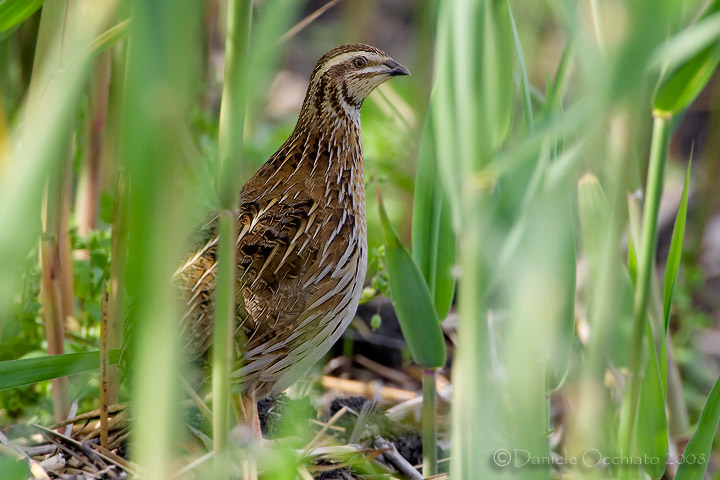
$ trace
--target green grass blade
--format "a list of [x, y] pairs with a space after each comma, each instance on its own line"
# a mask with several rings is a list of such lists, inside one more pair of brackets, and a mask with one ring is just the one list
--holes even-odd
[[674, 289], [681, 260], [682, 251], [687, 215], [688, 193], [692, 159], [688, 162], [683, 191], [674, 226], [668, 257], [665, 274], [663, 293], [663, 321], [664, 331], [667, 332], [672, 304]]
[[[638, 456], [648, 455], [644, 458], [666, 459], [668, 452], [668, 425], [666, 411], [665, 389], [659, 364], [663, 359], [659, 358], [649, 321], [646, 325], [646, 334], [649, 352], [646, 359], [640, 397], [640, 405], [638, 415], [637, 436]], [[662, 478], [667, 464], [663, 461], [655, 463], [646, 461], [643, 465], [645, 472], [652, 478]]]
[[455, 279], [451, 271], [455, 262], [456, 240], [453, 228], [449, 203], [443, 191], [438, 170], [434, 137], [433, 116], [430, 111], [423, 131], [419, 154], [414, 196], [412, 223], [412, 254], [429, 288], [438, 317], [442, 321], [447, 315], [451, 307], [455, 289]]
[[654, 107], [656, 111], [672, 114], [679, 113], [690, 105], [703, 89], [714, 73], [720, 60], [720, 45], [708, 48], [670, 74], [662, 83], [657, 92], [654, 103]]
[[[0, 177], [0, 263], [0, 328], [3, 323], [25, 259], [32, 245], [37, 245], [37, 238], [40, 232], [39, 212], [46, 176], [57, 162], [60, 141], [67, 133], [67, 112], [74, 110], [89, 72], [90, 58], [85, 57], [71, 66], [58, 65], [54, 62], [44, 62], [33, 75], [27, 95], [27, 103], [21, 114], [23, 121], [13, 133], [7, 154], [8, 162], [4, 164]], [[82, 20], [73, 8], [68, 17], [69, 26], [82, 21], [83, 29], [69, 28], [71, 34], [62, 49], [70, 59], [83, 50], [97, 33], [110, 13], [109, 6], [104, 4], [101, 12], [84, 13]], [[39, 40], [35, 58], [60, 58], [58, 52], [60, 41], [58, 36], [49, 35]], [[53, 101], [42, 101], [43, 97]]]
[[444, 338], [430, 292], [420, 270], [410, 254], [401, 243], [392, 227], [385, 211], [379, 191], [376, 189], [380, 218], [384, 236], [389, 274], [390, 292], [392, 300], [401, 328], [402, 332], [414, 361], [424, 369], [423, 378], [423, 474], [427, 477], [437, 474], [436, 438], [437, 432], [436, 418], [435, 375], [434, 369], [444, 366], [446, 357]]
[[572, 38], [565, 47], [553, 81], [551, 82], [549, 90], [546, 95], [546, 99], [544, 111], [546, 115], [559, 110], [562, 105], [562, 100], [568, 87], [571, 70], [571, 64], [575, 51], [575, 43]]
[[514, 43], [517, 57], [520, 70], [521, 78], [523, 104], [523, 111], [530, 131], [534, 130], [534, 122], [533, 113], [529, 83], [525, 58], [519, 36], [516, 23], [514, 18], [509, 0], [506, 0], [509, 18], [511, 24]]
[[[99, 368], [99, 351], [57, 355], [0, 362], [0, 390], [15, 388], [70, 375], [91, 371]], [[117, 364], [120, 357], [120, 350], [110, 350], [110, 364]]]
[[[657, 111], [667, 114], [676, 114], [688, 107], [700, 93], [712, 76], [720, 62], [720, 41], [715, 37], [713, 43], [670, 71], [666, 73], [659, 86], [654, 99], [653, 108]], [[720, 0], [714, 0], [706, 12], [704, 21], [689, 28], [691, 34], [693, 29], [708, 29], [706, 24], [711, 22], [720, 23], [720, 17], [715, 18], [720, 10]], [[717, 27], [713, 23], [709, 33], [717, 33]], [[713, 13], [712, 18], [706, 18]], [[684, 43], [692, 43], [688, 41]]]
[[632, 239], [632, 235], [628, 232], [627, 238], [628, 242], [628, 272], [633, 285], [634, 286], [636, 281], [637, 271], [637, 254], [636, 249], [634, 243]]
[[130, 385], [134, 423], [131, 444], [131, 458], [144, 468], [144, 479], [165, 479], [174, 474], [182, 427], [177, 420], [181, 414], [180, 373], [181, 340], [179, 295], [170, 281], [186, 251], [185, 240], [193, 222], [188, 213], [192, 205], [182, 140], [187, 110], [193, 95], [191, 87], [195, 85], [202, 44], [200, 35], [201, 5], [190, 0], [159, 0], [152, 2], [132, 2], [131, 38], [128, 53], [123, 120], [120, 151], [129, 175], [127, 292], [133, 304], [127, 318], [133, 328], [134, 351]]
[[[661, 116], [654, 119], [651, 148], [644, 200], [641, 246], [638, 259], [638, 271], [635, 290], [632, 326], [632, 341], [629, 353], [629, 375], [623, 398], [618, 439], [619, 437], [619, 450], [632, 454], [636, 427], [640, 393], [642, 386], [642, 364], [645, 330], [648, 312], [648, 302], [657, 243], [658, 231], [657, 227], [659, 206], [663, 186], [664, 170], [671, 133], [670, 117]], [[627, 478], [633, 474], [633, 470], [628, 468], [621, 471], [621, 478]]]
[[427, 286], [420, 270], [407, 250], [401, 243], [388, 219], [378, 190], [378, 205], [385, 241], [387, 262], [390, 276], [390, 287], [392, 300], [404, 336], [414, 361], [423, 368], [440, 368], [445, 364], [446, 356], [443, 333]]
[[[498, 148], [507, 136], [510, 128], [513, 102], [513, 41], [509, 5], [494, 1], [486, 1], [478, 8], [482, 11], [479, 19], [482, 56], [477, 63], [476, 67], [480, 69], [481, 87], [481, 98], [484, 108], [480, 108], [480, 113], [483, 118], [481, 125], [489, 135], [492, 142], [491, 147]], [[459, 97], [458, 101], [465, 102], [465, 98]], [[476, 109], [476, 104], [471, 106]], [[476, 136], [476, 131], [471, 134]]]
[[672, 71], [693, 58], [700, 53], [720, 40], [720, 13], [718, 13], [716, 1], [706, 12], [697, 23], [671, 37], [663, 44], [658, 47], [651, 60], [651, 65], [658, 69], [664, 68]]
[[0, 33], [11, 29], [23, 22], [33, 14], [42, 5], [44, 0], [5, 0], [0, 2]]
[[[549, 356], [547, 377], [547, 387], [549, 391], [556, 391], [565, 383], [570, 367], [572, 349], [575, 337], [575, 300], [576, 270], [577, 262], [575, 244], [575, 235], [571, 225], [564, 232], [563, 248], [556, 256], [558, 263], [558, 276], [566, 288], [562, 289], [563, 299], [563, 311], [559, 315], [555, 329], [555, 340]], [[571, 209], [567, 206], [565, 213], [567, 219], [572, 219]]]
[[234, 337], [237, 294], [236, 289], [236, 219], [239, 200], [239, 186], [246, 102], [246, 87], [248, 83], [248, 62], [252, 9], [252, 2], [248, 0], [232, 0], [228, 2], [225, 71], [220, 115], [218, 149], [220, 163], [218, 171], [219, 196], [223, 209], [219, 217], [219, 235], [217, 257], [218, 261], [216, 287], [215, 322], [213, 328], [213, 363], [212, 367], [213, 417], [213, 439], [215, 478], [227, 478], [228, 464], [227, 440], [230, 426], [231, 384], [231, 373], [235, 360]]
[[685, 449], [684, 454], [685, 461], [679, 467], [674, 480], [702, 480], [708, 465], [713, 441], [720, 419], [720, 378], [718, 378], [706, 402], [699, 419], [697, 429]]
[[423, 405], [422, 413], [423, 469], [423, 477], [428, 478], [438, 474], [437, 457], [437, 405], [436, 382], [436, 371], [433, 369], [424, 369], [422, 379]]

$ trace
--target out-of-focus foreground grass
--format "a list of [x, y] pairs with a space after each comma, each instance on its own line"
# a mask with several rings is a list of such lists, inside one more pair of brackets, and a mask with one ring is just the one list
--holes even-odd
[[[202, 454], [182, 450], [183, 391], [178, 379], [182, 364], [177, 345], [179, 311], [169, 279], [192, 242], [194, 227], [219, 210], [232, 208], [233, 190], [273, 153], [291, 131], [315, 59], [335, 45], [359, 41], [375, 44], [409, 67], [413, 78], [383, 86], [362, 107], [371, 266], [389, 265], [391, 295], [415, 361], [430, 372], [441, 363], [418, 304], [433, 321], [447, 318], [453, 389], [450, 441], [450, 474], [453, 479], [512, 477], [701, 478], [707, 467], [717, 476], [718, 450], [711, 449], [720, 415], [717, 339], [697, 346], [698, 335], [719, 336], [718, 303], [704, 301], [717, 278], [718, 237], [709, 226], [718, 221], [720, 146], [716, 72], [720, 54], [720, 0], [629, 2], [602, 0], [522, 2], [506, 0], [342, 1], [299, 29], [290, 28], [323, 3], [279, 0], [253, 2], [246, 58], [238, 39], [240, 83], [223, 86], [225, 55], [228, 3], [242, 9], [250, 4], [237, 0], [178, 1], [6, 0], [0, 3], [0, 361], [39, 358], [26, 371], [0, 369], [0, 429], [25, 420], [45, 423], [66, 418], [75, 399], [81, 412], [97, 408], [101, 394], [110, 402], [130, 400], [137, 424], [131, 454], [148, 478], [166, 478]], [[255, 467], [271, 478], [295, 478], [303, 459], [285, 445], [259, 453], [246, 449], [231, 457], [249, 479]], [[94, 368], [100, 357], [45, 357], [100, 350], [114, 360], [123, 335], [132, 335], [133, 368], [115, 389], [116, 367], [109, 367], [109, 390], [104, 389]], [[701, 133], [684, 134], [698, 109], [705, 109]], [[0, 477], [8, 479], [16, 461], [0, 459]], [[424, 399], [434, 412], [434, 380], [427, 381]], [[381, 219], [373, 189], [380, 188], [388, 216]], [[689, 138], [700, 137], [689, 168]], [[220, 104], [235, 119], [220, 124]]]

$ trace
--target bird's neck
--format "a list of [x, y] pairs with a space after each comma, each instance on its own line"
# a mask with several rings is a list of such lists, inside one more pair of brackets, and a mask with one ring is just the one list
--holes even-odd
[[330, 175], [341, 175], [344, 170], [351, 170], [361, 175], [363, 174], [360, 116], [360, 103], [349, 101], [347, 96], [342, 91], [342, 86], [333, 89], [321, 80], [309, 88], [293, 135], [295, 146], [303, 145], [303, 157], [314, 163], [314, 172], [320, 169]]
[[302, 152], [301, 156], [304, 162], [308, 163], [308, 173], [305, 182], [312, 196], [328, 199], [328, 206], [335, 205], [354, 213], [364, 219], [364, 210], [365, 194], [359, 106], [343, 105], [342, 99], [325, 96], [325, 101], [320, 101], [309, 95], [306, 100], [295, 130], [292, 136], [293, 150]]
[[360, 110], [363, 102], [350, 94], [346, 82], [332, 81], [328, 73], [317, 79], [313, 79], [309, 85], [298, 122], [298, 126], [319, 121], [326, 124], [322, 126], [332, 128], [346, 124], [354, 124], [359, 134], [360, 128]]
[[[288, 139], [243, 189], [243, 197], [251, 200], [267, 197], [267, 191], [278, 191], [282, 197], [309, 197], [331, 208], [339, 207], [355, 215], [364, 222], [364, 206], [365, 194], [360, 122], [360, 105], [350, 105], [340, 97], [333, 96], [328, 88], [315, 85], [309, 89], [295, 129]], [[319, 97], [321, 91], [327, 92]]]

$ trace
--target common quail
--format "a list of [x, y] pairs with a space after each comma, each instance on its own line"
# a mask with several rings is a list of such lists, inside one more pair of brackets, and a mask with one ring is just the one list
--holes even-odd
[[[332, 49], [319, 60], [312, 74], [296, 127], [285, 142], [241, 189], [237, 233], [237, 343], [243, 359], [233, 373], [233, 380], [242, 379], [244, 391], [258, 398], [281, 392], [293, 383], [327, 352], [353, 318], [361, 295], [367, 260], [365, 197], [360, 120], [360, 109], [365, 98], [373, 89], [393, 76], [409, 74], [408, 70], [379, 49], [363, 44], [349, 44]], [[185, 294], [186, 309], [182, 322], [187, 354], [199, 358], [210, 348], [212, 336], [217, 239], [215, 235], [179, 269], [175, 276]]]

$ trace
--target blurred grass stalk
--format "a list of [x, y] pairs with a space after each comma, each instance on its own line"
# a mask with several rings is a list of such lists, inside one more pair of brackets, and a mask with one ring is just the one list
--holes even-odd
[[[4, 267], [0, 273], [0, 312], [6, 311], [22, 265], [30, 246], [38, 236], [37, 222], [27, 220], [39, 216], [43, 189], [47, 186], [43, 216], [44, 232], [41, 245], [43, 269], [43, 300], [47, 329], [49, 354], [62, 353], [63, 323], [72, 312], [72, 276], [68, 227], [70, 188], [69, 156], [68, 152], [70, 129], [81, 86], [87, 76], [90, 57], [86, 46], [100, 32], [113, 8], [114, 2], [96, 5], [84, 0], [65, 1], [53, 0], [45, 3], [41, 15], [41, 22], [27, 102], [22, 114], [24, 121], [12, 135], [9, 159], [0, 182], [0, 224], [4, 225], [0, 238], [0, 262]], [[54, 405], [56, 419], [64, 419], [69, 409], [69, 398], [64, 380], [55, 380], [54, 385]]]
[[453, 381], [452, 439], [453, 449], [449, 476], [460, 479], [491, 478], [496, 474], [488, 457], [477, 452], [490, 453], [493, 447], [492, 441], [496, 416], [487, 414], [494, 410], [493, 392], [489, 389], [490, 357], [487, 306], [485, 302], [489, 272], [485, 250], [491, 248], [488, 232], [490, 184], [484, 182], [479, 173], [490, 160], [507, 133], [512, 102], [512, 40], [507, 9], [502, 3], [488, 0], [474, 2], [457, 0], [442, 3], [438, 21], [436, 56], [436, 82], [432, 105], [438, 161], [442, 168], [440, 173], [453, 214], [453, 221], [459, 240], [459, 263], [462, 267], [458, 297], [459, 327]]
[[[115, 181], [113, 199], [110, 274], [108, 284], [108, 346], [109, 350], [122, 348], [124, 324], [124, 302], [126, 290], [126, 274], [128, 251], [128, 179], [127, 168], [119, 168], [119, 149], [123, 117], [128, 47], [128, 41], [120, 41], [110, 52], [110, 71], [106, 112], [105, 140], [102, 146], [102, 155], [100, 168], [115, 173]], [[113, 404], [119, 402], [119, 369], [117, 365], [109, 367], [109, 380], [108, 404]], [[121, 3], [116, 16], [116, 20], [129, 23], [129, 2]]]
[[[67, 125], [59, 140], [55, 154], [54, 165], [48, 175], [43, 204], [43, 232], [40, 244], [40, 256], [42, 273], [41, 292], [41, 300], [49, 355], [57, 355], [65, 353], [64, 344], [64, 332], [66, 319], [72, 315], [73, 296], [72, 279], [72, 261], [70, 254], [68, 223], [71, 182], [70, 171], [72, 158], [69, 139], [71, 133], [72, 117], [68, 110], [63, 123]], [[39, 101], [34, 95], [41, 95], [33, 85], [32, 79], [38, 79], [40, 69], [47, 67], [59, 68], [63, 59], [63, 48], [51, 49], [52, 42], [64, 44], [70, 34], [67, 23], [67, 11], [70, 6], [67, 1], [48, 2], [42, 9], [35, 58], [34, 56], [29, 105]], [[51, 380], [54, 416], [57, 422], [64, 420], [68, 414], [71, 404], [67, 376]]]
[[249, 44], [252, 13], [252, 0], [229, 0], [228, 5], [225, 57], [225, 70], [219, 128], [219, 159], [218, 180], [221, 209], [219, 220], [218, 263], [213, 350], [213, 375], [212, 379], [213, 401], [213, 443], [216, 469], [215, 478], [227, 477], [230, 471], [227, 462], [227, 443], [228, 437], [231, 387], [231, 372], [234, 365], [234, 343], [236, 308], [236, 220], [238, 211], [245, 109]]
[[[432, 114], [427, 115], [421, 138], [414, 195], [412, 223], [412, 255], [426, 283], [437, 317], [436, 321], [442, 323], [450, 311], [455, 291], [455, 278], [453, 274], [456, 250], [456, 238], [452, 226], [451, 213], [438, 176], [438, 166]], [[429, 477], [437, 474], [437, 418], [436, 369], [423, 369], [422, 437], [423, 441], [423, 476]], [[440, 331], [440, 342], [445, 342]]]
[[[390, 223], [377, 187], [376, 195], [385, 244], [388, 267], [391, 298], [404, 336], [413, 359], [423, 370], [422, 440], [423, 452], [423, 476], [428, 477], [437, 474], [436, 371], [444, 366], [446, 359], [444, 339], [437, 311], [439, 305], [450, 307], [453, 288], [447, 289], [441, 293], [437, 289], [434, 296], [427, 284], [437, 287], [438, 281], [447, 275], [441, 271], [450, 268], [450, 264], [441, 265], [437, 278], [424, 276], [417, 262], [402, 244]], [[436, 224], [425, 231], [436, 237], [439, 233]], [[427, 162], [430, 152], [426, 151], [424, 165], [432, 167], [432, 158]], [[445, 245], [430, 244], [424, 251], [445, 247]], [[422, 222], [428, 218], [415, 216]], [[433, 256], [423, 256], [427, 261]]]
[[132, 411], [134, 420], [131, 453], [133, 460], [144, 469], [144, 478], [155, 480], [171, 478], [176, 465], [177, 446], [181, 437], [179, 373], [180, 360], [178, 294], [171, 284], [172, 275], [180, 260], [191, 220], [188, 216], [190, 198], [187, 162], [179, 138], [183, 138], [188, 107], [194, 101], [193, 78], [199, 66], [201, 3], [190, 0], [160, 0], [152, 2], [137, 0], [132, 3], [132, 20], [127, 66], [123, 124], [121, 129], [120, 156], [127, 168], [129, 186], [128, 209], [128, 244], [127, 289], [132, 298], [132, 307], [126, 320], [132, 322], [134, 354], [131, 365]]
[[[650, 347], [651, 359], [657, 356], [655, 342], [648, 322], [648, 299], [652, 285], [658, 234], [658, 214], [664, 180], [664, 171], [672, 130], [672, 119], [674, 115], [683, 111], [694, 101], [705, 86], [720, 62], [720, 44], [716, 41], [684, 58], [665, 72], [654, 95], [653, 104], [653, 127], [642, 222], [641, 247], [639, 252], [637, 278], [635, 284], [633, 331], [629, 362], [630, 377], [624, 392], [619, 431], [619, 447], [621, 452], [635, 452], [636, 428], [648, 429], [647, 408], [641, 412], [638, 425], [638, 412], [641, 395], [651, 395], [648, 388], [652, 382], [647, 382], [656, 374], [653, 363], [643, 372], [643, 351], [645, 336]], [[660, 349], [659, 364], [661, 393], [654, 403], [666, 404], [667, 366], [665, 346], [669, 315], [682, 245], [689, 173], [688, 167], [681, 208], [673, 234], [664, 287], [663, 312], [654, 316], [663, 319], [656, 322]], [[703, 43], [689, 36], [705, 27], [703, 21], [720, 10], [720, 0], [710, 1], [698, 22], [676, 36], [687, 47]], [[664, 423], [664, 431], [660, 431], [662, 447], [659, 453], [667, 453], [667, 421], [664, 408], [657, 414]], [[649, 432], [639, 432], [638, 445], [647, 449]], [[629, 478], [633, 474], [631, 468], [621, 469], [620, 478]], [[665, 471], [663, 467], [652, 475], [659, 476]], [[708, 426], [700, 425], [699, 430]]]
[[[658, 234], [657, 225], [659, 208], [664, 178], [664, 170], [671, 131], [669, 115], [657, 115], [654, 120], [649, 166], [645, 193], [641, 245], [639, 253], [637, 278], [635, 284], [635, 292], [633, 314], [633, 329], [629, 361], [630, 375], [624, 393], [620, 419], [619, 448], [621, 452], [634, 452], [635, 431], [643, 374], [643, 356], [648, 314], [648, 300], [654, 268]], [[625, 475], [630, 475], [630, 468], [620, 470]], [[653, 342], [653, 337], [649, 336], [646, 341]]]

